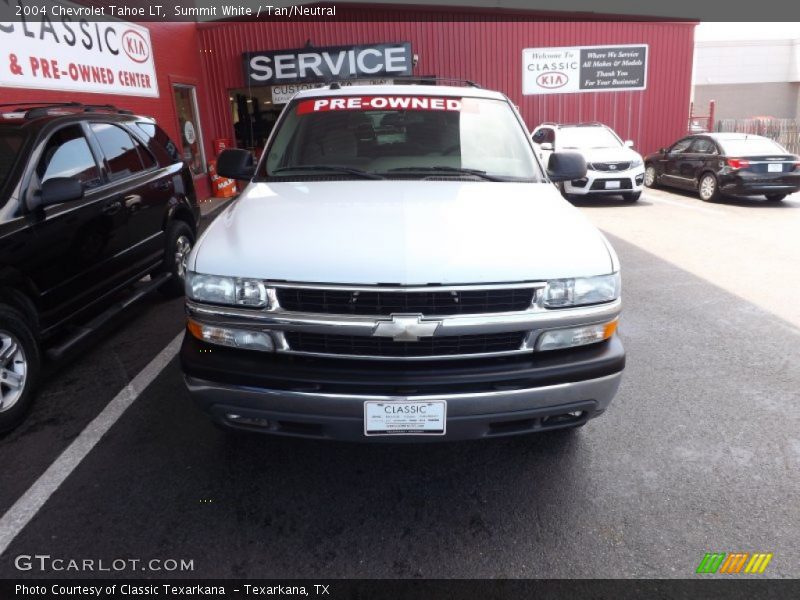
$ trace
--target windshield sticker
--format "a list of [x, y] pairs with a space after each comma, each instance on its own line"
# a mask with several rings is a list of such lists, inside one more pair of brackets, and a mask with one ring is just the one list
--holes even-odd
[[296, 111], [298, 115], [320, 112], [356, 110], [405, 110], [442, 111], [462, 111], [462, 99], [458, 98], [399, 96], [349, 96], [334, 98], [320, 98], [301, 101], [298, 105]]

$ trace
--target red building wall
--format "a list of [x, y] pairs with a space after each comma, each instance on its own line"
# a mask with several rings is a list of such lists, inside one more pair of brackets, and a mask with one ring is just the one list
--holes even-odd
[[[173, 82], [196, 85], [197, 101], [207, 159], [212, 159], [211, 132], [207, 131], [205, 124], [209, 122], [208, 107], [208, 85], [198, 59], [199, 47], [198, 33], [195, 23], [138, 23], [149, 28], [158, 82], [159, 98], [154, 98], [16, 88], [1, 88], [0, 95], [4, 103], [31, 101], [60, 102], [81, 102], [89, 104], [110, 104], [155, 118], [177, 144], [182, 143], [172, 89]], [[209, 197], [210, 188], [207, 174], [194, 179], [199, 199]]]
[[[503, 91], [518, 105], [530, 130], [543, 121], [601, 121], [611, 126], [625, 139], [633, 139], [640, 152], [649, 152], [669, 143], [686, 132], [691, 81], [695, 24], [666, 22], [564, 21], [477, 21], [474, 13], [439, 13], [427, 11], [402, 11], [404, 21], [396, 21], [398, 12], [371, 11], [369, 22], [249, 22], [199, 25], [201, 60], [209, 82], [210, 117], [206, 137], [234, 137], [227, 90], [244, 87], [241, 56], [244, 51], [302, 48], [309, 39], [316, 47], [367, 43], [409, 41], [420, 60], [414, 72], [419, 75], [431, 74], [474, 80], [484, 87]], [[644, 91], [522, 96], [522, 49], [532, 47], [606, 45], [649, 43], [648, 85]]]

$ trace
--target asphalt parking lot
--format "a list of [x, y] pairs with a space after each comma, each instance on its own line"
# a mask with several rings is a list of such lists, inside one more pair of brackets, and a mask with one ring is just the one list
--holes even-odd
[[[193, 559], [194, 572], [145, 572], [146, 577], [691, 577], [706, 552], [773, 552], [765, 577], [800, 577], [800, 369], [800, 278], [796, 275], [800, 247], [800, 198], [793, 197], [776, 206], [756, 199], [706, 204], [691, 195], [649, 189], [636, 205], [614, 199], [580, 203], [582, 212], [608, 234], [622, 260], [624, 309], [620, 332], [629, 356], [623, 384], [608, 413], [576, 432], [476, 442], [414, 446], [326, 443], [253, 436], [231, 438], [218, 431], [193, 405], [185, 392], [176, 357], [161, 353], [151, 385], [131, 392], [131, 405], [61, 484], [0, 556], [0, 577], [81, 577], [92, 573], [20, 571], [14, 566], [17, 555], [45, 554], [66, 559]], [[8, 513], [89, 424], [182, 331], [182, 302], [152, 297], [114, 324], [108, 336], [51, 374], [28, 421], [0, 443], [0, 513]], [[0, 535], [5, 537], [15, 524], [3, 517]], [[132, 569], [116, 575], [142, 576]]]

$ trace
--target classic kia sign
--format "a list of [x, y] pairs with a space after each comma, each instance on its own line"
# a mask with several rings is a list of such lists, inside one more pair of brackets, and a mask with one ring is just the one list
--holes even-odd
[[248, 52], [243, 54], [243, 64], [246, 84], [252, 86], [276, 85], [293, 83], [403, 76], [412, 74], [412, 63], [411, 44], [406, 42], [350, 46], [342, 46], [272, 51]]
[[0, 22], [0, 86], [153, 97], [159, 94], [149, 29], [135, 24], [117, 20], [95, 21], [80, 16], [87, 7], [65, 2], [56, 2], [61, 11], [39, 11], [15, 22]]
[[648, 45], [644, 44], [639, 45], [596, 46], [523, 49], [522, 57], [523, 69], [523, 95], [546, 94], [636, 90], [646, 89]]

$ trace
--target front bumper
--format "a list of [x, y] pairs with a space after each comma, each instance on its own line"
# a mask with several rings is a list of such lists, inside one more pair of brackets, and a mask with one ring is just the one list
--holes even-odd
[[[281, 435], [353, 441], [399, 442], [471, 439], [513, 435], [577, 425], [604, 412], [618, 388], [625, 362], [624, 350], [617, 336], [593, 346], [526, 356], [427, 364], [368, 363], [346, 360], [280, 356], [210, 346], [186, 334], [181, 351], [181, 361], [188, 390], [196, 402], [217, 421], [231, 427]], [[443, 436], [364, 436], [364, 401], [447, 400], [447, 434]]]
[[[588, 170], [586, 176], [581, 180], [564, 182], [564, 193], [572, 195], [607, 195], [633, 193], [641, 192], [643, 188], [644, 174], [644, 167], [640, 166], [629, 170], [617, 172]], [[619, 187], [609, 188], [607, 182], [618, 182]]]

